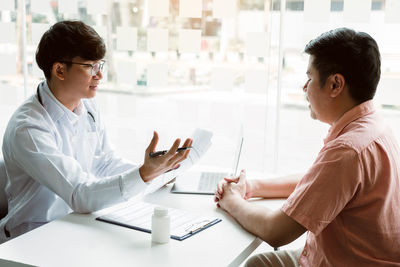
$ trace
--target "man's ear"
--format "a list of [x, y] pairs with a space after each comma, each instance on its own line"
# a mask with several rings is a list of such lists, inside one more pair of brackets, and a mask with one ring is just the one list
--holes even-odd
[[66, 69], [65, 64], [59, 62], [55, 62], [52, 67], [52, 76], [56, 78], [56, 79], [63, 80], [65, 79]]
[[343, 75], [341, 74], [333, 74], [327, 79], [329, 79], [330, 91], [330, 96], [332, 97], [336, 97], [342, 93], [345, 86], [345, 80]]

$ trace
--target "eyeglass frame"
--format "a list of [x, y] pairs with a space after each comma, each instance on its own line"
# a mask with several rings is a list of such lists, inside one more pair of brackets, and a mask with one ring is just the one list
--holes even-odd
[[[103, 70], [104, 64], [107, 62], [104, 60], [99, 60], [101, 61], [94, 64], [84, 63], [75, 62], [71, 61], [60, 61], [61, 63], [74, 64], [85, 66], [91, 67], [91, 75], [92, 77], [96, 76], [99, 72]], [[94, 73], [94, 68], [96, 64], [100, 64], [99, 65], [97, 73]]]

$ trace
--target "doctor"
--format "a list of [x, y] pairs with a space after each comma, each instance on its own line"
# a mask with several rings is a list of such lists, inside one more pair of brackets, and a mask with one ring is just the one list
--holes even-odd
[[[156, 131], [145, 153], [144, 163], [139, 167], [116, 156], [108, 143], [105, 127], [93, 98], [96, 94], [102, 76], [103, 60], [106, 50], [103, 40], [92, 28], [79, 21], [63, 21], [55, 24], [43, 35], [36, 53], [36, 62], [44, 73], [47, 80], [38, 85], [36, 94], [32, 96], [19, 107], [9, 121], [4, 137], [2, 149], [8, 177], [8, 181], [5, 189], [8, 197], [8, 215], [0, 221], [0, 238], [3, 242], [71, 212], [86, 213], [92, 212], [126, 200], [143, 191], [153, 179], [171, 169], [178, 168], [180, 162], [186, 158], [190, 151], [176, 152], [181, 140], [177, 138], [167, 154], [154, 158], [148, 157], [149, 153], [155, 151], [158, 140]], [[192, 139], [186, 139], [183, 145], [189, 147], [192, 143]]]

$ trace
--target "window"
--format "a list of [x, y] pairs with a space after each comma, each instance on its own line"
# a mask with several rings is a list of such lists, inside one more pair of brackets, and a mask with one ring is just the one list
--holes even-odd
[[[275, 172], [286, 173], [305, 171], [311, 164], [322, 145], [328, 126], [310, 119], [306, 101], [301, 89], [306, 79], [307, 56], [302, 53], [306, 43], [327, 30], [343, 26], [370, 33], [379, 43], [382, 55], [382, 75], [375, 103], [394, 129], [396, 136], [400, 136], [399, 90], [400, 70], [400, 34], [399, 7], [394, 0], [352, 0], [355, 5], [342, 0], [286, 0], [282, 15], [279, 0], [123, 0], [116, 1], [98, 0], [26, 0], [26, 17], [15, 0], [2, 0], [0, 4], [0, 90], [0, 130], [2, 135], [11, 114], [22, 101], [34, 92], [43, 75], [36, 65], [34, 58], [36, 48], [41, 36], [53, 23], [65, 19], [79, 19], [94, 27], [107, 43], [107, 72], [96, 99], [108, 127], [110, 139], [119, 153], [135, 162], [142, 162], [144, 151], [150, 140], [153, 130], [157, 130], [161, 138], [158, 148], [167, 149], [176, 137], [186, 138], [197, 126], [214, 132], [213, 145], [200, 163], [211, 168], [231, 168], [238, 131], [242, 124], [245, 130], [244, 149], [240, 166], [254, 172], [269, 173]], [[26, 23], [25, 44], [21, 24]], [[27, 62], [22, 64], [24, 54]], [[352, 11], [353, 5], [359, 9]], [[23, 65], [27, 69], [24, 76]]]

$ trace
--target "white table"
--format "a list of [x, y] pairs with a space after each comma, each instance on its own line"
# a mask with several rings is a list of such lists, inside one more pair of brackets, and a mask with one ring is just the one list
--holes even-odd
[[[44, 266], [147, 266], [238, 266], [259, 246], [262, 241], [246, 231], [234, 220], [222, 210], [217, 208], [213, 201], [213, 196], [178, 194], [170, 194], [170, 187], [166, 186], [154, 193], [145, 197], [145, 201], [162, 205], [191, 211], [200, 214], [206, 214], [216, 216], [222, 219], [221, 222], [183, 241], [171, 240], [166, 244], [158, 244], [152, 243], [150, 234], [106, 223], [94, 220], [98, 216], [106, 213], [114, 208], [110, 208], [91, 214], [71, 214], [47, 224], [12, 240], [0, 245], [0, 258], [33, 265]], [[264, 200], [259, 203], [274, 209], [279, 208], [283, 202], [282, 200]]]

